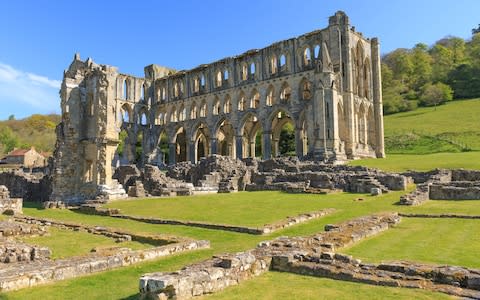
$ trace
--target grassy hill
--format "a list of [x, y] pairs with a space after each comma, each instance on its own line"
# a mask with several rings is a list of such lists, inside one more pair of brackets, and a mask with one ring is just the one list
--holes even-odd
[[385, 128], [385, 140], [386, 152], [390, 154], [423, 154], [443, 152], [462, 152], [472, 150], [480, 150], [480, 99], [454, 101], [438, 107], [420, 108], [414, 111], [386, 116], [384, 120]]
[[378, 168], [390, 171], [404, 171], [409, 169], [422, 170], [430, 170], [436, 168], [455, 168], [480, 169], [480, 98], [470, 100], [454, 101], [437, 107], [419, 108], [413, 111], [385, 116], [384, 120], [385, 130], [385, 146], [387, 155], [387, 159], [368, 159], [349, 162], [353, 165], [361, 165]]
[[56, 138], [55, 133], [55, 127], [60, 121], [60, 116], [55, 114], [47, 115], [42, 115], [36, 114], [24, 119], [18, 120], [12, 120], [0, 121], [0, 156], [7, 153], [13, 148], [27, 148], [34, 146], [38, 151], [53, 152]]

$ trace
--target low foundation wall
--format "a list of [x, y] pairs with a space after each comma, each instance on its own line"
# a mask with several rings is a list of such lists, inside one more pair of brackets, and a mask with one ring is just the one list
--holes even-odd
[[454, 181], [444, 184], [431, 184], [429, 192], [429, 198], [433, 200], [480, 200], [480, 182], [460, 181]]

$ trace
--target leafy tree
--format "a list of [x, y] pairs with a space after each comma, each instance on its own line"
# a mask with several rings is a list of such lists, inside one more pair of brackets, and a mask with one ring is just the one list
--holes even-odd
[[0, 129], [0, 143], [4, 145], [3, 146], [5, 153], [7, 153], [13, 150], [14, 148], [19, 146], [19, 143], [18, 138], [15, 134], [10, 127], [6, 126], [1, 128]]
[[9, 121], [14, 120], [15, 120], [15, 116], [13, 114], [9, 116], [8, 119]]
[[478, 33], [480, 33], [480, 23], [477, 28], [473, 28], [472, 31], [472, 35], [474, 35]]
[[295, 133], [294, 126], [290, 123], [286, 123], [282, 128], [280, 134], [279, 146], [279, 150], [280, 154], [285, 155], [290, 155], [295, 153]]
[[417, 90], [431, 80], [432, 72], [432, 68], [431, 63], [432, 59], [428, 52], [428, 46], [422, 43], [418, 43], [414, 48], [413, 47], [411, 60], [413, 65], [413, 70], [412, 79], [413, 89]]
[[440, 81], [444, 82], [447, 78], [448, 74], [455, 66], [453, 55], [453, 51], [450, 49], [442, 45], [437, 43], [430, 50], [430, 54], [432, 58], [433, 62], [432, 67], [432, 77], [433, 81]]
[[402, 49], [397, 49], [389, 53], [383, 57], [384, 63], [392, 70], [393, 74], [393, 79], [401, 81], [402, 83], [406, 83], [413, 72], [413, 65], [410, 53], [408, 49], [404, 49], [400, 48]]
[[420, 99], [420, 105], [425, 106], [436, 106], [444, 103], [453, 99], [453, 90], [447, 85], [443, 83], [439, 82], [434, 84], [428, 83], [422, 88], [422, 93]]
[[450, 72], [447, 77], [447, 82], [453, 89], [455, 98], [471, 98], [480, 97], [480, 66], [473, 66], [469, 64], [462, 64]]

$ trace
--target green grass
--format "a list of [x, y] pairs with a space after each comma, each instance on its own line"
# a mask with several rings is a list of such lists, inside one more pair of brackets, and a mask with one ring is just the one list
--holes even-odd
[[480, 220], [448, 219], [437, 219], [403, 218], [402, 222], [395, 227], [377, 236], [371, 238], [351, 247], [345, 251], [342, 251], [368, 262], [374, 262], [400, 260], [418, 261], [439, 264], [445, 264], [470, 267], [475, 268], [480, 268], [480, 261], [477, 254], [480, 253], [480, 235], [477, 234], [480, 230]]
[[368, 300], [375, 299], [403, 299], [407, 300], [414, 299], [453, 299], [445, 294], [416, 289], [397, 288], [377, 286], [320, 278], [277, 272], [268, 272], [252, 280], [246, 281], [240, 285], [229, 288], [213, 295], [199, 298], [205, 300], [219, 300], [226, 299], [230, 300], [257, 299], [303, 299], [364, 299]]
[[480, 113], [480, 98], [471, 100], [453, 101], [437, 107], [419, 108], [413, 111], [385, 116], [384, 120], [385, 128], [385, 137], [387, 153], [409, 153], [422, 154], [440, 152], [457, 152], [464, 148], [468, 148], [474, 150], [480, 150]]
[[[334, 196], [328, 195], [293, 195], [276, 191], [263, 191], [261, 192], [249, 192], [233, 193], [227, 197], [221, 194], [215, 194], [169, 198], [153, 198], [137, 200], [116, 201], [104, 206], [111, 208], [119, 208], [122, 214], [154, 217], [166, 219], [184, 220], [258, 227], [298, 214], [329, 207], [328, 205], [337, 206], [341, 203], [347, 202], [351, 205], [352, 194], [340, 193]], [[366, 197], [366, 195], [357, 195], [354, 197]]]
[[25, 243], [34, 245], [47, 246], [52, 252], [52, 257], [53, 259], [84, 255], [88, 254], [93, 248], [120, 247], [130, 248], [135, 250], [139, 249], [143, 249], [154, 246], [142, 243], [129, 241], [129, 242], [116, 243], [114, 239], [99, 235], [90, 234], [86, 232], [76, 232], [68, 230], [64, 230], [55, 228], [48, 228], [49, 235], [25, 238], [22, 239]]
[[480, 154], [479, 150], [474, 152], [450, 153], [438, 153], [422, 155], [392, 154], [387, 154], [387, 157], [383, 159], [367, 159], [357, 160], [349, 162], [349, 165], [359, 165], [395, 172], [401, 172], [409, 170], [427, 171], [437, 168], [442, 168], [453, 169], [457, 168], [472, 169], [480, 169]]
[[[355, 217], [383, 211], [428, 212], [431, 208], [425, 205], [434, 205], [433, 201], [419, 207], [405, 207], [396, 205], [402, 192], [394, 192], [376, 197], [359, 194], [345, 193], [326, 195], [290, 194], [278, 192], [250, 192], [234, 194], [222, 194], [218, 199], [225, 198], [229, 206], [215, 211], [219, 221], [226, 216], [219, 216], [227, 213], [234, 214], [236, 210], [236, 200], [246, 196], [265, 202], [269, 202], [270, 210], [275, 211], [280, 202], [295, 203], [300, 206], [309, 201], [313, 203], [311, 208], [315, 210], [329, 207], [338, 209], [333, 214], [285, 229], [266, 236], [259, 236], [223, 231], [182, 226], [156, 225], [115, 218], [80, 214], [67, 210], [44, 210], [25, 202], [24, 214], [92, 225], [107, 226], [141, 233], [168, 234], [212, 241], [210, 249], [178, 254], [174, 256], [85, 277], [64, 281], [49, 285], [31, 288], [5, 294], [10, 299], [136, 299], [138, 291], [138, 279], [143, 273], [178, 270], [186, 265], [206, 259], [216, 254], [237, 252], [253, 248], [261, 241], [272, 239], [279, 236], [301, 236], [313, 234], [322, 231], [325, 225], [331, 223], [338, 223]], [[191, 203], [187, 201], [183, 202], [184, 210], [193, 216], [200, 218], [209, 207], [213, 207], [216, 198], [206, 197], [191, 197], [192, 201], [204, 202], [206, 209], [195, 211], [189, 207]], [[281, 281], [282, 289], [295, 291], [299, 298], [308, 299], [312, 295], [309, 289], [298, 288], [296, 279]], [[374, 289], [378, 299], [392, 297], [395, 290], [385, 289], [361, 285], [360, 287], [365, 290], [365, 298], [369, 296], [367, 289]], [[480, 207], [480, 201], [455, 201], [448, 209], [469, 210], [476, 206]], [[339, 288], [338, 297], [346, 297], [350, 292], [348, 288], [341, 292], [349, 283], [333, 282], [332, 288], [323, 292], [329, 295]], [[254, 200], [245, 216], [250, 222], [262, 217], [264, 209], [256, 210]], [[163, 204], [168, 207], [182, 198], [161, 198]], [[271, 283], [261, 285], [266, 293], [274, 289], [281, 289]], [[268, 299], [267, 293], [257, 297], [252, 286], [251, 298]], [[439, 256], [431, 258], [441, 262], [440, 258], [453, 255], [446, 251]], [[460, 228], [472, 237], [479, 231], [473, 231], [467, 228]], [[451, 226], [449, 234], [456, 234], [457, 227]], [[324, 281], [312, 278], [312, 283], [319, 282], [323, 285]], [[398, 293], [411, 292], [408, 290], [398, 289]], [[279, 277], [272, 277], [271, 281], [280, 281]], [[141, 199], [137, 204], [141, 206], [145, 206]], [[256, 284], [254, 280], [244, 284]], [[354, 201], [362, 197], [364, 201]], [[111, 287], [113, 282], [116, 288], [105, 288]], [[177, 206], [177, 210], [181, 211], [181, 207]], [[476, 258], [468, 258], [474, 262]], [[299, 211], [309, 211], [303, 208]], [[243, 284], [238, 288], [243, 288]]]

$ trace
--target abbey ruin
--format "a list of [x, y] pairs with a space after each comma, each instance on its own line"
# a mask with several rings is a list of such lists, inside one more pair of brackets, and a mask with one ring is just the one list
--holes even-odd
[[280, 133], [284, 124], [290, 124], [294, 129], [296, 157], [325, 162], [330, 162], [367, 157], [384, 157], [383, 124], [379, 41], [375, 38], [365, 38], [350, 25], [348, 17], [341, 11], [330, 17], [327, 28], [275, 43], [265, 48], [251, 50], [234, 57], [229, 57], [185, 71], [178, 71], [156, 65], [145, 66], [145, 77], [141, 78], [119, 73], [116, 67], [96, 64], [90, 58], [83, 62], [78, 54], [64, 74], [61, 90], [62, 123], [57, 127], [57, 144], [54, 163], [52, 200], [73, 201], [78, 198], [95, 198], [100, 187], [111, 192], [122, 188], [111, 178], [116, 167], [127, 164], [160, 166], [184, 161], [197, 162], [202, 157], [215, 154], [241, 159], [259, 157], [266, 160], [280, 155], [279, 146]]

